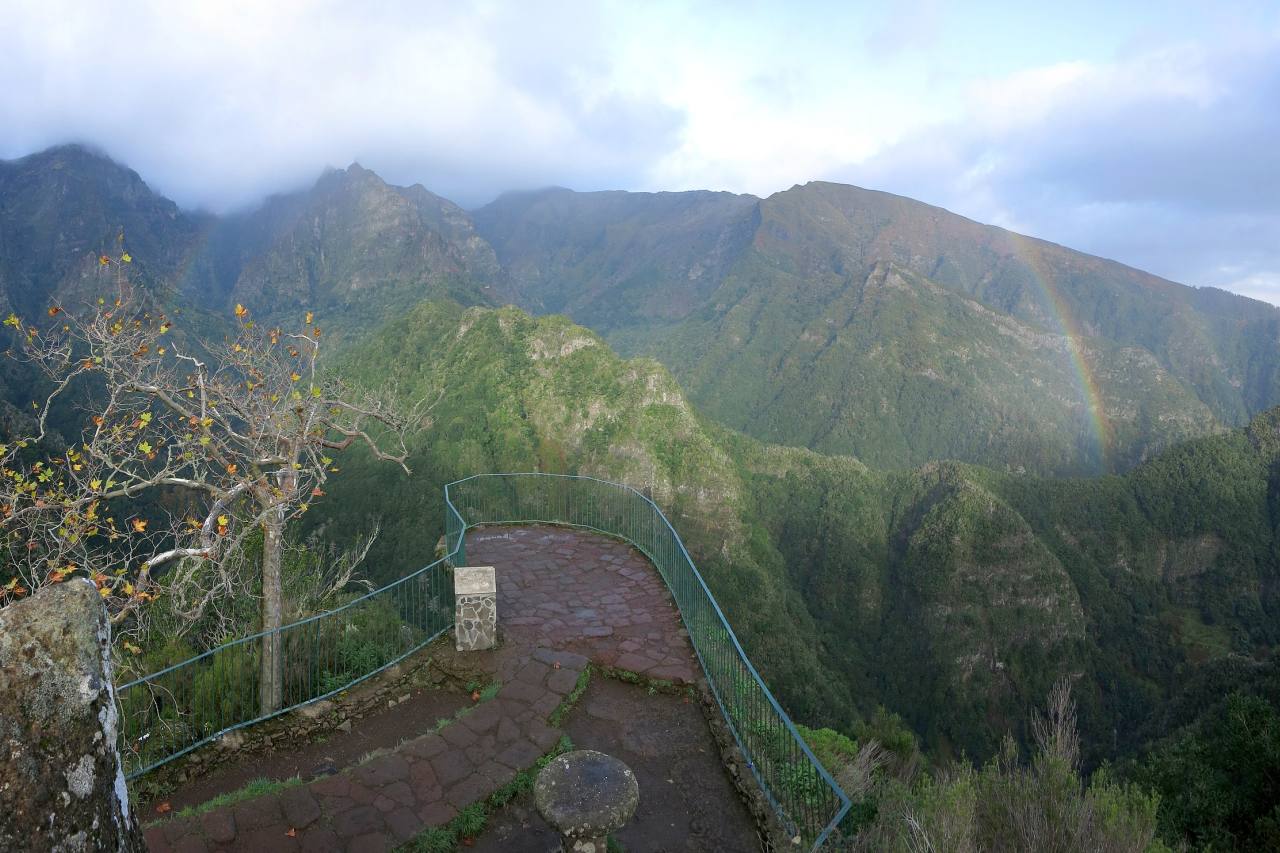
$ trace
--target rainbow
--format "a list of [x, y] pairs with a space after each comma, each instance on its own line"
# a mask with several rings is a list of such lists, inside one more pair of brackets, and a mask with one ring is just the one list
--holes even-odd
[[1068, 351], [1084, 406], [1092, 428], [1096, 435], [1104, 467], [1109, 468], [1112, 445], [1112, 428], [1105, 414], [1101, 392], [1092, 368], [1086, 358], [1082, 341], [1085, 336], [1080, 330], [1070, 307], [1059, 293], [1052, 275], [1045, 265], [1042, 252], [1034, 239], [1008, 231], [1014, 255], [1024, 263], [1045, 295], [1055, 320], [1068, 345]]

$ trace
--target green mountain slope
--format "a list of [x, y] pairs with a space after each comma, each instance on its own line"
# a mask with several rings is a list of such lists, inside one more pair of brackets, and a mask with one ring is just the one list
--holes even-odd
[[[682, 378], [697, 402], [720, 421], [751, 434], [830, 453], [849, 452], [875, 467], [895, 467], [948, 457], [1043, 472], [1127, 468], [1159, 446], [1216, 429], [1214, 413], [1145, 351], [1095, 338], [1081, 344], [994, 310], [890, 262], [876, 264], [865, 278], [835, 283], [825, 299], [804, 310], [778, 312], [778, 304], [799, 305], [814, 288], [813, 280], [744, 265], [721, 287], [721, 294], [734, 287], [733, 308], [712, 321], [688, 320], [666, 336], [661, 350], [689, 363]], [[1078, 351], [1100, 381], [1102, 407], [1108, 414], [1106, 434], [1100, 434], [1084, 398], [1075, 360]]]
[[[252, 211], [221, 217], [185, 212], [149, 188], [136, 173], [95, 152], [71, 144], [15, 161], [0, 161], [0, 301], [24, 316], [34, 316], [56, 301], [71, 305], [97, 296], [112, 283], [96, 262], [100, 254], [132, 254], [131, 276], [157, 292], [168, 305], [222, 317], [239, 301], [265, 319], [312, 309], [336, 319], [338, 328], [356, 331], [370, 328], [425, 298], [447, 298], [468, 303], [489, 303], [502, 275], [492, 249], [477, 234], [466, 212], [419, 186], [394, 188], [357, 164], [345, 170], [330, 170], [306, 191], [271, 198]], [[207, 317], [201, 325], [209, 335], [225, 331]]]
[[134, 172], [80, 146], [60, 146], [16, 161], [0, 161], [0, 304], [27, 317], [43, 312], [53, 301], [70, 303], [97, 294], [105, 283], [98, 264], [98, 256], [128, 250], [135, 258], [135, 274], [148, 280], [175, 283], [212, 224], [212, 218], [184, 213], [172, 202], [154, 193]]
[[264, 313], [306, 307], [342, 317], [348, 325], [378, 322], [427, 297], [484, 301], [483, 291], [499, 278], [498, 264], [489, 246], [477, 236], [465, 211], [419, 186], [403, 188], [389, 186], [373, 173], [355, 164], [345, 170], [331, 170], [305, 192], [271, 198], [257, 210], [221, 221], [211, 259], [218, 263], [216, 291], [224, 309], [237, 302]]
[[679, 321], [702, 305], [716, 289], [731, 265], [752, 240], [756, 197], [710, 192], [640, 194], [623, 192], [575, 193], [564, 188], [535, 192], [511, 193], [474, 213], [477, 229], [491, 240], [509, 278], [506, 297], [535, 313], [564, 313], [600, 332]]
[[[1237, 424], [1280, 399], [1280, 310], [1219, 291], [1197, 291], [1117, 264], [977, 223], [910, 199], [835, 184], [813, 183], [760, 200], [749, 196], [543, 193], [507, 196], [476, 212], [476, 223], [510, 274], [510, 293], [529, 310], [560, 310], [600, 331], [623, 352], [652, 354], [669, 366], [708, 415], [766, 440], [855, 455], [876, 466], [903, 467], [947, 457], [1054, 474], [1125, 469], [1164, 445], [1224, 424]], [[701, 215], [684, 217], [678, 241], [666, 233], [674, 219], [656, 213], [677, 203]], [[1098, 407], [1110, 428], [1102, 437], [1093, 421]]]
[[[308, 190], [270, 199], [257, 209], [221, 218], [182, 212], [128, 170], [82, 148], [68, 146], [0, 165], [0, 298], [24, 314], [37, 314], [51, 301], [90, 298], [105, 285], [95, 257], [125, 247], [135, 257], [134, 273], [186, 309], [222, 316], [239, 301], [265, 320], [315, 309], [340, 336], [364, 333], [429, 297], [492, 306], [510, 299], [536, 312], [561, 311], [597, 330], [623, 353], [653, 355], [670, 368], [703, 412], [762, 440], [857, 456], [875, 467], [905, 469], [942, 457], [1052, 475], [1127, 469], [1170, 443], [1240, 423], [1280, 398], [1280, 310], [1222, 292], [1186, 288], [1122, 266], [979, 224], [908, 199], [834, 184], [812, 183], [764, 199], [720, 193], [577, 193], [555, 190], [507, 195], [472, 215], [419, 187], [393, 187], [358, 165], [328, 172]], [[215, 337], [219, 327], [207, 318], [200, 326]]]
[[882, 703], [903, 714], [937, 752], [989, 756], [1005, 730], [1020, 731], [1030, 709], [1061, 674], [1077, 677], [1089, 754], [1094, 759], [1130, 749], [1158, 703], [1176, 692], [1185, 674], [1231, 653], [1248, 653], [1275, 646], [1280, 605], [1277, 561], [1280, 410], [1260, 417], [1247, 429], [1182, 444], [1121, 477], [1050, 481], [954, 463], [930, 464], [909, 472], [876, 472], [854, 459], [759, 443], [699, 418], [665, 369], [650, 359], [621, 360], [595, 335], [558, 317], [535, 319], [513, 309], [491, 310], [428, 302], [392, 322], [350, 352], [342, 371], [363, 385], [393, 382], [404, 400], [435, 400], [411, 449], [414, 477], [388, 479], [380, 468], [354, 460], [308, 518], [339, 539], [381, 519], [384, 531], [373, 563], [389, 578], [428, 560], [438, 535], [439, 486], [448, 479], [486, 471], [539, 470], [595, 474], [649, 488], [680, 529], [749, 650], [791, 711], [801, 720], [847, 727]]

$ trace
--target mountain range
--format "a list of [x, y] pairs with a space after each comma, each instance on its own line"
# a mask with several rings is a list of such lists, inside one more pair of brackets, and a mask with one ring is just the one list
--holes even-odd
[[440, 398], [409, 450], [414, 478], [389, 477], [373, 460], [353, 458], [308, 520], [327, 536], [350, 537], [380, 521], [383, 533], [370, 558], [389, 578], [400, 575], [433, 548], [438, 533], [419, 522], [443, 511], [438, 493], [420, 485], [487, 470], [534, 470], [587, 474], [646, 485], [674, 521], [762, 671], [799, 719], [845, 728], [884, 705], [904, 715], [932, 749], [946, 755], [990, 756], [1005, 730], [1022, 730], [1026, 712], [1063, 673], [1074, 673], [1091, 760], [1129, 751], [1191, 672], [1262, 654], [1280, 641], [1280, 407], [1258, 417], [1248, 427], [1184, 442], [1119, 477], [1056, 479], [1014, 474], [955, 462], [932, 462], [911, 471], [877, 471], [853, 458], [764, 443], [700, 416], [669, 371], [653, 358], [620, 359], [601, 337], [558, 316], [535, 318], [512, 307], [496, 309], [425, 301], [343, 354], [339, 370], [356, 386], [391, 381], [405, 400]]
[[127, 243], [142, 272], [192, 308], [222, 315], [238, 302], [265, 316], [303, 306], [331, 317], [336, 331], [368, 331], [428, 297], [493, 308], [509, 302], [535, 314], [562, 313], [597, 332], [623, 355], [651, 355], [668, 367], [702, 413], [764, 441], [854, 456], [876, 468], [908, 469], [936, 459], [955, 459], [1015, 471], [1059, 475], [1123, 471], [1177, 441], [1239, 425], [1280, 400], [1280, 309], [1223, 291], [1182, 286], [1115, 263], [972, 221], [909, 199], [843, 185], [815, 182], [764, 198], [724, 193], [577, 193], [562, 189], [508, 194], [470, 213], [419, 186], [395, 188], [358, 165], [326, 172], [309, 190], [270, 198], [253, 210], [222, 217], [185, 212], [150, 190], [137, 174], [79, 146], [64, 146], [0, 165], [0, 300], [21, 313], [39, 311], [47, 300], [72, 300], [93, 281], [97, 254]]
[[[404, 402], [438, 398], [411, 439], [408, 479], [354, 452], [307, 516], [303, 536], [340, 544], [381, 526], [367, 563], [374, 581], [386, 581], [428, 562], [437, 542], [441, 484], [476, 472], [518, 470], [595, 474], [645, 487], [674, 521], [755, 663], [797, 721], [848, 731], [886, 707], [906, 720], [934, 759], [996, 755], [1005, 731], [1029, 741], [1028, 712], [1063, 675], [1073, 680], [1086, 762], [1145, 761], [1134, 774], [1177, 796], [1197, 766], [1185, 750], [1207, 750], [1227, 691], [1251, 690], [1279, 709], [1280, 518], [1280, 309], [1219, 290], [1188, 288], [1109, 261], [970, 221], [910, 199], [818, 182], [762, 198], [722, 193], [576, 193], [562, 188], [506, 195], [472, 212], [418, 187], [392, 187], [361, 166], [326, 172], [313, 187], [226, 217], [182, 210], [150, 189], [137, 174], [87, 149], [69, 145], [0, 165], [0, 309], [29, 316], [96, 297], [106, 285], [97, 257], [128, 250], [134, 274], [198, 334], [221, 335], [235, 305], [284, 324], [314, 310], [336, 341], [325, 368], [360, 386], [391, 386]], [[33, 377], [7, 358], [0, 373], [0, 428], [12, 432], [28, 405]]]

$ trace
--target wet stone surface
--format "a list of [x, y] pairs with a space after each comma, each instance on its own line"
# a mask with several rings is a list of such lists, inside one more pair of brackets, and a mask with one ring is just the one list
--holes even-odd
[[[406, 740], [391, 753], [323, 778], [189, 818], [174, 818], [146, 826], [146, 840], [154, 851], [266, 850], [389, 851], [428, 827], [445, 825], [465, 806], [483, 799], [551, 750], [568, 728], [576, 745], [615, 754], [634, 769], [645, 791], [634, 819], [618, 836], [634, 850], [757, 850], [754, 824], [727, 777], [698, 707], [675, 696], [651, 696], [642, 688], [596, 677], [587, 693], [591, 710], [571, 712], [560, 729], [547, 720], [575, 686], [588, 661], [678, 683], [694, 683], [699, 669], [670, 597], [652, 565], [630, 546], [593, 534], [543, 527], [476, 530], [468, 537], [468, 555], [497, 569], [501, 599], [497, 604], [502, 644], [495, 650], [474, 653], [475, 660], [501, 684], [495, 697], [438, 732], [428, 732], [436, 721], [407, 714], [403, 722]], [[475, 841], [475, 850], [550, 850], [558, 846], [558, 836], [535, 811], [531, 795], [494, 815], [493, 828]]]
[[540, 771], [535, 783], [534, 796], [539, 812], [566, 837], [573, 839], [597, 839], [623, 827], [632, 818], [639, 800], [639, 787], [634, 773], [620, 760], [604, 753], [592, 750], [574, 750], [556, 758]]
[[590, 658], [594, 663], [680, 684], [694, 684], [700, 672], [678, 613], [664, 584], [651, 563], [632, 546], [606, 537], [561, 528], [532, 526], [513, 528], [482, 528], [469, 534], [467, 548], [468, 559], [496, 566], [502, 599], [498, 602], [499, 625], [504, 638], [536, 646], [569, 649]]
[[[721, 762], [718, 748], [710, 735], [698, 703], [679, 695], [651, 694], [642, 686], [596, 677], [563, 726], [577, 748], [601, 750], [622, 760], [636, 775], [640, 791], [639, 804], [632, 819], [614, 835], [628, 851], [656, 853], [751, 853], [762, 849], [754, 823]], [[560, 835], [539, 813], [532, 795], [519, 798], [491, 818], [489, 827], [476, 842], [470, 853], [544, 853], [561, 849]]]

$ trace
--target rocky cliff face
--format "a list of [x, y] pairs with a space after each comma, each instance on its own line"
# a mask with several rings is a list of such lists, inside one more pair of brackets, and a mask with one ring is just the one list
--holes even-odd
[[96, 294], [101, 285], [97, 259], [100, 254], [128, 251], [135, 257], [137, 275], [154, 281], [175, 282], [200, 246], [202, 236], [212, 224], [212, 218], [183, 212], [171, 201], [153, 192], [137, 173], [80, 146], [61, 146], [15, 161], [0, 161], [0, 307], [29, 315], [41, 314], [52, 302], [72, 303]]
[[943, 457], [1052, 475], [1122, 471], [1181, 439], [1235, 424], [1280, 401], [1280, 310], [1221, 291], [1196, 290], [1105, 260], [972, 221], [911, 199], [839, 184], [815, 182], [761, 199], [723, 194], [574, 193], [560, 189], [504, 196], [474, 214], [480, 231], [495, 247], [519, 304], [531, 311], [561, 311], [600, 332], [624, 354], [651, 354], [670, 368], [702, 412], [762, 440], [855, 456], [876, 467], [911, 467]]
[[476, 302], [499, 277], [499, 267], [491, 247], [477, 235], [465, 211], [419, 186], [404, 188], [389, 186], [372, 172], [354, 164], [347, 169], [327, 172], [312, 189], [295, 195], [270, 199], [263, 207], [247, 215], [229, 220], [223, 227], [236, 234], [243, 262], [238, 270], [223, 269], [223, 286], [229, 287], [228, 303], [240, 302], [264, 313], [303, 306], [317, 310], [389, 308], [400, 301], [405, 307], [430, 296], [449, 295]]
[[42, 851], [140, 851], [146, 849], [129, 806], [128, 794], [117, 744], [117, 715], [109, 655], [110, 628], [96, 588], [86, 581], [72, 579], [0, 610], [0, 849]]
[[[906, 469], [942, 458], [1051, 475], [1125, 471], [1176, 441], [1239, 424], [1280, 400], [1280, 310], [1226, 292], [1192, 289], [1115, 263], [975, 222], [914, 200], [839, 184], [814, 182], [763, 198], [725, 193], [577, 193], [561, 189], [512, 194], [470, 213], [418, 186], [396, 188], [357, 164], [324, 174], [310, 189], [266, 200], [258, 209], [220, 218], [181, 212], [129, 170], [79, 147], [62, 147], [0, 166], [0, 299], [26, 315], [39, 315], [51, 301], [90, 298], [109, 286], [96, 262], [97, 253], [129, 249], [139, 278], [176, 295], [174, 300], [224, 318], [238, 301], [266, 322], [315, 310], [329, 331], [363, 334], [428, 298], [495, 307], [510, 300], [535, 313], [562, 312], [597, 331], [626, 355], [652, 355], [669, 368], [701, 411], [760, 440], [855, 456], [876, 467]], [[224, 331], [212, 321], [203, 332], [216, 340]]]

